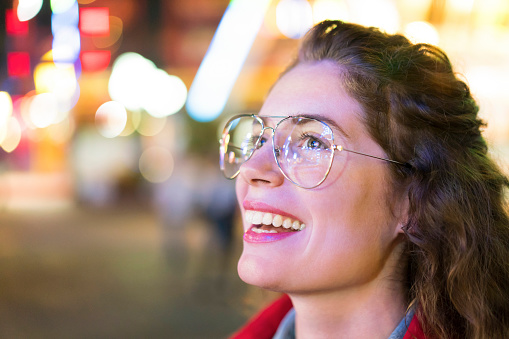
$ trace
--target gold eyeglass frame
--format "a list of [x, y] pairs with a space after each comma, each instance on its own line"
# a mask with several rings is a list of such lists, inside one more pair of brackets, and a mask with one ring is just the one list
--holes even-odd
[[[221, 139], [219, 140], [220, 148], [220, 168], [227, 179], [235, 179], [240, 172], [240, 167], [250, 159], [256, 150], [263, 146], [260, 142], [266, 130], [272, 130], [272, 146], [274, 158], [279, 169], [285, 178], [297, 186], [306, 189], [316, 188], [325, 181], [331, 170], [334, 158], [335, 151], [344, 151], [376, 159], [411, 168], [412, 167], [409, 163], [404, 163], [394, 160], [380, 157], [356, 151], [344, 148], [342, 145], [336, 145], [334, 139], [334, 133], [331, 127], [326, 123], [318, 119], [312, 117], [304, 116], [263, 116], [263, 118], [281, 119], [274, 127], [266, 126], [263, 120], [260, 116], [253, 114], [240, 114], [234, 116], [228, 120], [223, 131]], [[286, 175], [279, 163], [277, 157], [277, 153], [281, 152], [280, 148], [276, 149], [274, 142], [274, 136], [279, 125], [290, 118], [294, 119], [297, 118], [313, 120], [327, 126], [331, 132], [332, 140], [332, 144], [331, 148], [332, 152], [332, 156], [327, 170], [323, 178], [316, 185], [309, 187], [303, 186], [295, 182]], [[255, 145], [245, 161], [240, 165], [238, 170], [231, 176], [225, 175], [224, 156], [226, 153], [226, 138], [230, 129], [231, 125], [234, 120], [248, 117], [257, 120], [261, 125], [261, 131], [257, 138]]]

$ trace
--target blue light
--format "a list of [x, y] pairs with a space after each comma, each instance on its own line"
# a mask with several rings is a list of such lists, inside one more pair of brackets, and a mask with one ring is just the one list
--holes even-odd
[[186, 108], [190, 116], [194, 119], [201, 122], [212, 121], [220, 115], [225, 106], [233, 86], [239, 74], [255, 38], [262, 23], [270, 0], [232, 0], [226, 10], [193, 82], [190, 88]]
[[55, 63], [61, 62], [62, 63], [74, 63], [79, 57], [81, 45], [80, 33], [77, 27], [69, 26], [58, 30], [54, 35], [52, 47], [53, 51], [53, 59]]
[[62, 13], [53, 13], [52, 16], [51, 21], [52, 35], [56, 35], [59, 30], [68, 27], [78, 27], [79, 21], [79, 7], [76, 1], [68, 10]]

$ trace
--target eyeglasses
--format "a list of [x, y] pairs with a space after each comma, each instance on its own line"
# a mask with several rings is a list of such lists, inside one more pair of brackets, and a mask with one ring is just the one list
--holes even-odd
[[[343, 148], [341, 135], [335, 137], [331, 128], [324, 122], [310, 117], [296, 116], [264, 116], [263, 119], [281, 119], [274, 127], [266, 126], [262, 117], [252, 114], [243, 114], [232, 117], [227, 123], [220, 140], [220, 167], [226, 177], [233, 180], [239, 173], [241, 165], [250, 159], [254, 152], [265, 144], [267, 140], [264, 136], [266, 130], [272, 130], [272, 142], [274, 158], [283, 175], [294, 184], [300, 187], [309, 189], [317, 187], [326, 179], [331, 169], [335, 151], [340, 151], [338, 156], [344, 156], [343, 151], [358, 154], [408, 167], [412, 165]], [[347, 161], [342, 161], [343, 166]]]

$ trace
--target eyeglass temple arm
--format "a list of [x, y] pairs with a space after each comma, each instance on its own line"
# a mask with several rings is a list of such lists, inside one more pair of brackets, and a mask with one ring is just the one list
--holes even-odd
[[409, 169], [412, 169], [413, 167], [412, 165], [408, 163], [404, 163], [390, 159], [384, 158], [379, 157], [360, 152], [351, 150], [344, 148], [341, 146], [335, 146], [335, 150], [344, 151], [345, 151], [373, 158], [389, 162], [403, 166]]

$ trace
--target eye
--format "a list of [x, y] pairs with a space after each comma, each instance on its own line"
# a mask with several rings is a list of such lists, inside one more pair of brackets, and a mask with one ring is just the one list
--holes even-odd
[[311, 135], [305, 134], [301, 136], [301, 140], [300, 147], [304, 149], [316, 150], [325, 149], [329, 148], [327, 144], [320, 139]]
[[318, 140], [314, 139], [309, 139], [306, 144], [306, 147], [309, 148], [322, 148], [323, 145]]
[[259, 144], [258, 148], [262, 147], [267, 141], [267, 138], [263, 137], [262, 137], [259, 142]]

